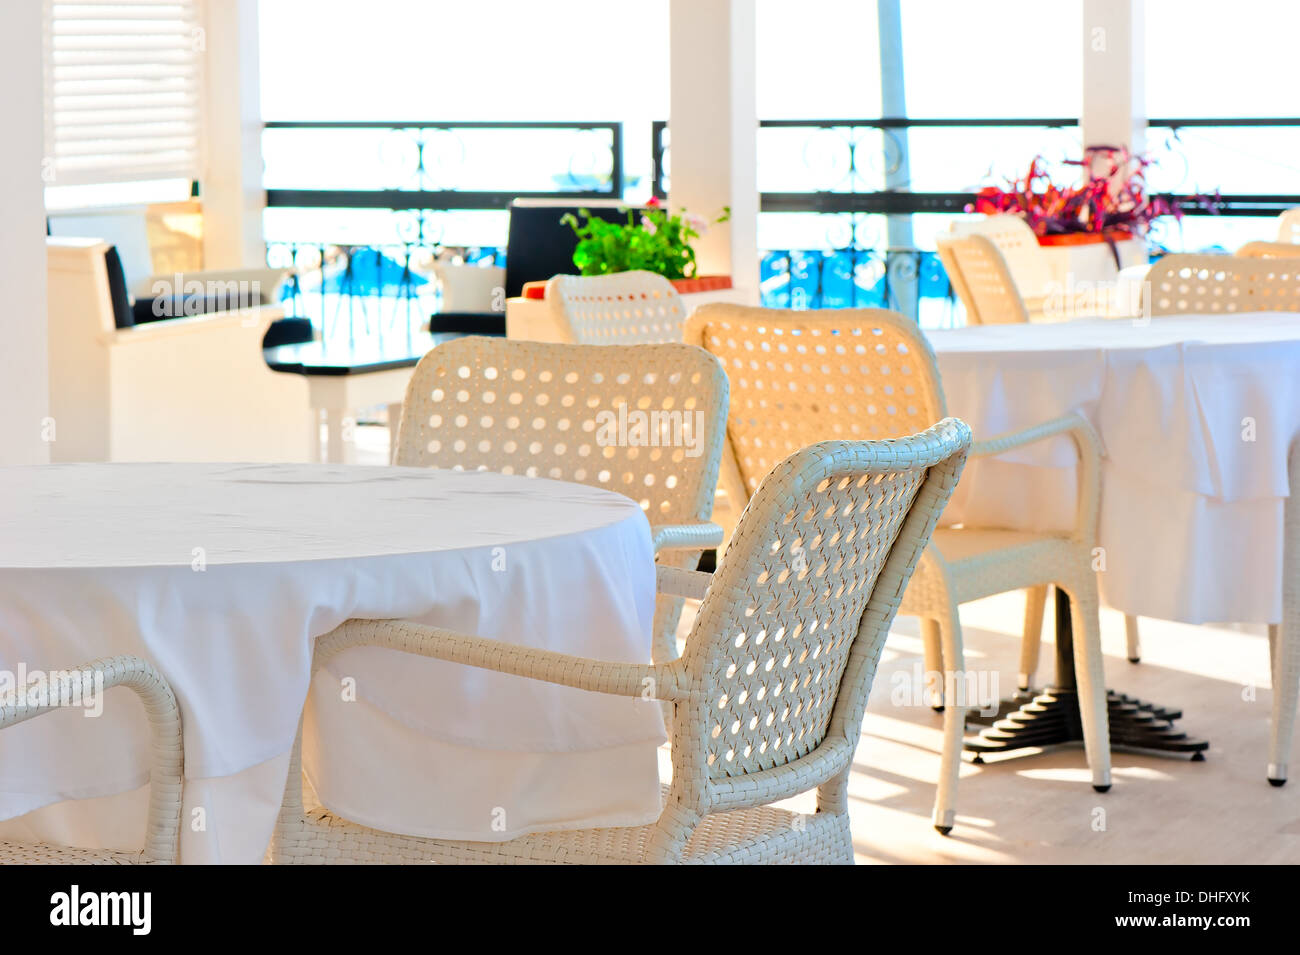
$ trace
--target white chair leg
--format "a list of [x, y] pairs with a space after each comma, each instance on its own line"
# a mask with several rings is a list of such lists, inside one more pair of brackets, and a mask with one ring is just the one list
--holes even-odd
[[1290, 494], [1284, 509], [1283, 598], [1283, 618], [1280, 626], [1269, 626], [1270, 660], [1273, 691], [1271, 728], [1267, 777], [1272, 785], [1281, 787], [1286, 781], [1298, 701], [1300, 697], [1300, 441], [1296, 441], [1289, 450], [1288, 463]]
[[1038, 586], [1026, 589], [1026, 600], [1018, 688], [1025, 691], [1030, 689], [1039, 663], [1044, 615], [1048, 592], [1048, 586]]
[[1099, 792], [1106, 792], [1111, 786], [1111, 758], [1108, 723], [1107, 693], [1105, 684], [1103, 655], [1101, 646], [1099, 620], [1099, 600], [1094, 579], [1089, 579], [1067, 590], [1071, 598], [1074, 654], [1078, 699], [1083, 728], [1086, 754], [1091, 771], [1093, 788]]
[[1269, 660], [1271, 684], [1275, 689], [1278, 685], [1277, 657], [1278, 647], [1278, 639], [1281, 627], [1276, 624], [1270, 624], [1267, 628], [1267, 633], [1269, 648]]
[[[921, 622], [924, 653], [924, 667], [930, 706], [936, 711], [941, 712], [944, 708], [944, 658], [940, 624], [937, 619], [923, 618]], [[928, 684], [932, 674], [937, 675], [934, 685]]]
[[1138, 617], [1130, 615], [1125, 615], [1125, 619], [1127, 650], [1127, 658], [1129, 662], [1135, 664], [1140, 662], [1140, 645]]
[[[1280, 628], [1270, 626], [1270, 636], [1275, 647], [1273, 654], [1273, 680], [1272, 722], [1269, 751], [1268, 778], [1272, 785], [1281, 787], [1287, 780], [1289, 754], [1291, 749], [1298, 701], [1300, 701], [1300, 647], [1296, 647], [1295, 630], [1294, 625]], [[1294, 624], [1294, 615], [1288, 618], [1288, 623]]]
[[961, 626], [956, 605], [951, 605], [947, 620], [934, 622], [941, 636], [943, 658], [947, 666], [944, 675], [945, 706], [941, 763], [933, 819], [935, 829], [946, 836], [955, 824], [955, 803], [961, 764], [966, 706], [962, 694], [957, 688], [959, 679], [964, 683], [965, 666]]

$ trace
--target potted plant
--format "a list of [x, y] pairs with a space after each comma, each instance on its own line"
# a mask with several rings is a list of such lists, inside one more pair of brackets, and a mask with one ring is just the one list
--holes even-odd
[[1153, 161], [1144, 156], [1133, 156], [1126, 150], [1109, 147], [1089, 148], [1086, 159], [1066, 161], [1087, 170], [1084, 182], [1062, 187], [1053, 182], [1041, 156], [1034, 157], [1024, 178], [1009, 180], [1006, 186], [989, 186], [980, 190], [974, 203], [965, 211], [989, 214], [1013, 214], [1021, 216], [1034, 232], [1040, 245], [1049, 246], [1102, 242], [1113, 243], [1145, 236], [1155, 218], [1168, 214], [1181, 219], [1179, 203], [1148, 195], [1145, 182], [1145, 170]]
[[[672, 282], [679, 292], [696, 292], [731, 287], [730, 276], [697, 276], [696, 255], [691, 241], [701, 236], [710, 223], [683, 210], [672, 214], [657, 198], [651, 198], [639, 215], [636, 210], [627, 209], [627, 222], [609, 222], [591, 216], [587, 210], [579, 209], [579, 216], [567, 214], [560, 220], [572, 228], [579, 240], [572, 259], [579, 273], [586, 276], [601, 275], [632, 270], [643, 270], [660, 274]], [[713, 224], [727, 222], [730, 210], [726, 207]]]

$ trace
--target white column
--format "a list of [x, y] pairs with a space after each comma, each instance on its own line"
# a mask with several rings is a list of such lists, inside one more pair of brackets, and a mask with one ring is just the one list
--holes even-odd
[[225, 0], [207, 3], [204, 43], [205, 90], [204, 167], [200, 184], [204, 223], [204, 267], [210, 269], [255, 267], [266, 264], [261, 218], [266, 201], [262, 181], [261, 128], [258, 49], [258, 0]]
[[683, 207], [707, 219], [716, 217], [725, 205], [731, 208], [731, 222], [711, 228], [696, 244], [699, 274], [731, 274], [734, 285], [757, 304], [758, 286], [756, 147], [757, 118], [755, 84], [756, 69], [755, 12], [753, 0], [670, 0], [671, 91], [669, 125], [672, 164], [669, 203], [673, 210]]
[[6, 72], [6, 91], [0, 99], [0, 126], [5, 132], [5, 146], [0, 151], [0, 207], [3, 211], [3, 226], [0, 230], [0, 288], [4, 288], [4, 306], [0, 315], [0, 465], [44, 463], [49, 459], [48, 440], [58, 434], [50, 432], [46, 300], [46, 256], [42, 168], [43, 152], [43, 3], [27, 2], [5, 5], [4, 29], [0, 31], [0, 60]]
[[1143, 66], [1144, 56], [1144, 0], [1083, 0], [1083, 99], [1081, 113], [1082, 141], [1085, 147], [1116, 147], [1140, 153], [1145, 149], [1146, 115]]
[[[885, 117], [907, 117], [906, 90], [900, 0], [877, 0], [878, 43], [880, 59], [881, 99], [880, 116]], [[889, 171], [887, 150], [881, 161], [886, 163], [885, 188], [891, 190], [909, 190], [911, 184], [909, 135], [906, 127], [884, 132], [891, 133], [899, 149], [897, 168]], [[920, 282], [920, 265], [911, 281], [894, 280], [890, 285], [898, 311], [907, 316], [915, 316]], [[887, 244], [890, 249], [910, 249], [915, 245], [911, 215], [889, 215], [887, 219]], [[894, 261], [886, 253], [884, 265], [888, 270]], [[906, 276], [908, 270], [900, 270], [899, 274]], [[889, 143], [886, 136], [881, 143]]]

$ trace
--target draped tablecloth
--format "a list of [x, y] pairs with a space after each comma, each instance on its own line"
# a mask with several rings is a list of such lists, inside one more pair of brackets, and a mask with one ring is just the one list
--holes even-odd
[[[68, 668], [102, 656], [132, 652], [152, 662], [172, 684], [181, 708], [187, 761], [181, 861], [259, 862], [271, 835], [294, 734], [307, 699], [312, 641], [351, 617], [412, 619], [497, 639], [615, 661], [648, 662], [655, 581], [648, 521], [634, 501], [612, 492], [569, 483], [482, 472], [292, 465], [88, 464], [0, 469], [0, 671]], [[656, 748], [665, 740], [660, 707], [372, 648], [343, 653], [313, 683], [304, 742], [304, 767], [323, 804], [356, 821], [395, 832], [493, 840], [543, 828], [644, 824], [659, 814]], [[142, 707], [126, 690], [113, 690], [98, 720], [63, 710], [0, 732], [0, 821], [0, 837], [50, 837], [85, 845], [138, 846], [143, 830], [149, 742]]]
[[[1101, 595], [1106, 603], [1127, 613], [1188, 622], [1279, 622], [1281, 614], [1282, 508], [1288, 492], [1287, 453], [1300, 430], [1300, 314], [1251, 313], [1067, 322], [1059, 324], [978, 326], [929, 334], [941, 369], [949, 413], [967, 420], [979, 440], [1079, 411], [1095, 426], [1103, 445], [1102, 496], [1098, 533]], [[1072, 443], [1063, 437], [969, 464], [944, 520], [1023, 530], [1057, 530], [1072, 526], [1075, 456]]]

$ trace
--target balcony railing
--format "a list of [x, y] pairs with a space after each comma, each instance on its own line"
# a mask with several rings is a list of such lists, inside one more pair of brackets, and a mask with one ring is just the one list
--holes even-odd
[[[264, 133], [268, 216], [318, 216], [308, 235], [270, 236], [267, 255], [272, 264], [296, 268], [293, 311], [321, 320], [437, 309], [429, 265], [446, 243], [465, 246], [466, 257], [504, 263], [504, 211], [514, 198], [622, 199], [625, 185], [622, 126], [618, 123], [271, 122]], [[1078, 156], [1082, 150], [1074, 118], [878, 119], [763, 120], [759, 135], [761, 293], [764, 304], [787, 307], [879, 306], [933, 317], [953, 296], [937, 257], [884, 228], [885, 217], [961, 214], [974, 197], [974, 184], [988, 181], [989, 135], [997, 135], [996, 155], [1014, 157], [1018, 168], [1034, 155]], [[1207, 206], [1196, 195], [1218, 187], [1194, 181], [1188, 169], [1232, 152], [1234, 142], [1250, 141], [1257, 151], [1293, 155], [1300, 149], [1300, 118], [1206, 119], [1151, 119], [1149, 140], [1156, 151], [1176, 140], [1175, 162], [1153, 169], [1150, 186], [1181, 202], [1188, 216], [1260, 217], [1300, 204], [1300, 193], [1223, 191]], [[1266, 158], [1245, 156], [1225, 165], [1225, 177], [1236, 182], [1292, 182]], [[653, 194], [665, 197], [672, 168], [667, 123], [655, 122], [652, 130]], [[448, 234], [444, 223], [473, 219], [482, 223], [475, 236]], [[1177, 158], [1189, 149], [1200, 158], [1180, 170]]]
[[469, 263], [486, 257], [503, 265], [505, 252], [493, 242], [467, 243], [445, 233], [444, 220], [466, 213], [489, 217], [479, 231], [505, 233], [502, 216], [511, 201], [521, 198], [566, 200], [621, 199], [624, 191], [623, 126], [615, 122], [267, 122], [262, 143], [267, 167], [268, 264], [295, 270], [288, 306], [293, 314], [309, 317], [322, 329], [338, 322], [406, 321], [434, 311], [439, 306], [432, 275], [433, 259], [453, 244]]
[[[940, 191], [917, 188], [914, 181], [901, 188], [886, 188], [883, 180], [890, 174], [911, 165], [912, 153], [923, 152], [909, 147], [911, 130], [923, 134], [1002, 130], [1007, 144], [1002, 153], [1026, 164], [1034, 155], [1050, 153], [1041, 140], [1027, 148], [1013, 149], [1030, 129], [1039, 137], [1079, 128], [1077, 118], [882, 118], [872, 119], [761, 120], [759, 154], [761, 158], [773, 132], [801, 131], [808, 162], [808, 185], [795, 190], [765, 188], [762, 157], [760, 161], [760, 211], [830, 214], [870, 214], [901, 215], [962, 212], [975, 199], [975, 190]], [[1155, 194], [1180, 202], [1186, 215], [1262, 216], [1275, 214], [1300, 204], [1300, 193], [1236, 193], [1211, 182], [1186, 191], [1162, 191]], [[1191, 130], [1213, 130], [1292, 131], [1296, 141], [1275, 145], [1277, 155], [1293, 155], [1300, 142], [1300, 117], [1266, 117], [1262, 118], [1156, 118], [1148, 120], [1148, 129], [1162, 132], [1162, 146]], [[654, 121], [651, 141], [654, 195], [666, 199], [671, 161], [667, 122]], [[959, 164], [973, 162], [971, 183], [988, 176], [987, 150], [965, 156], [950, 143], [945, 150], [944, 178], [951, 181], [962, 175]], [[1081, 156], [1083, 144], [1074, 136], [1072, 153]], [[1217, 191], [1212, 204], [1201, 201], [1203, 193]], [[1285, 181], [1294, 181], [1294, 170], [1287, 166]], [[1255, 161], [1277, 167], [1278, 162], [1258, 157]]]

